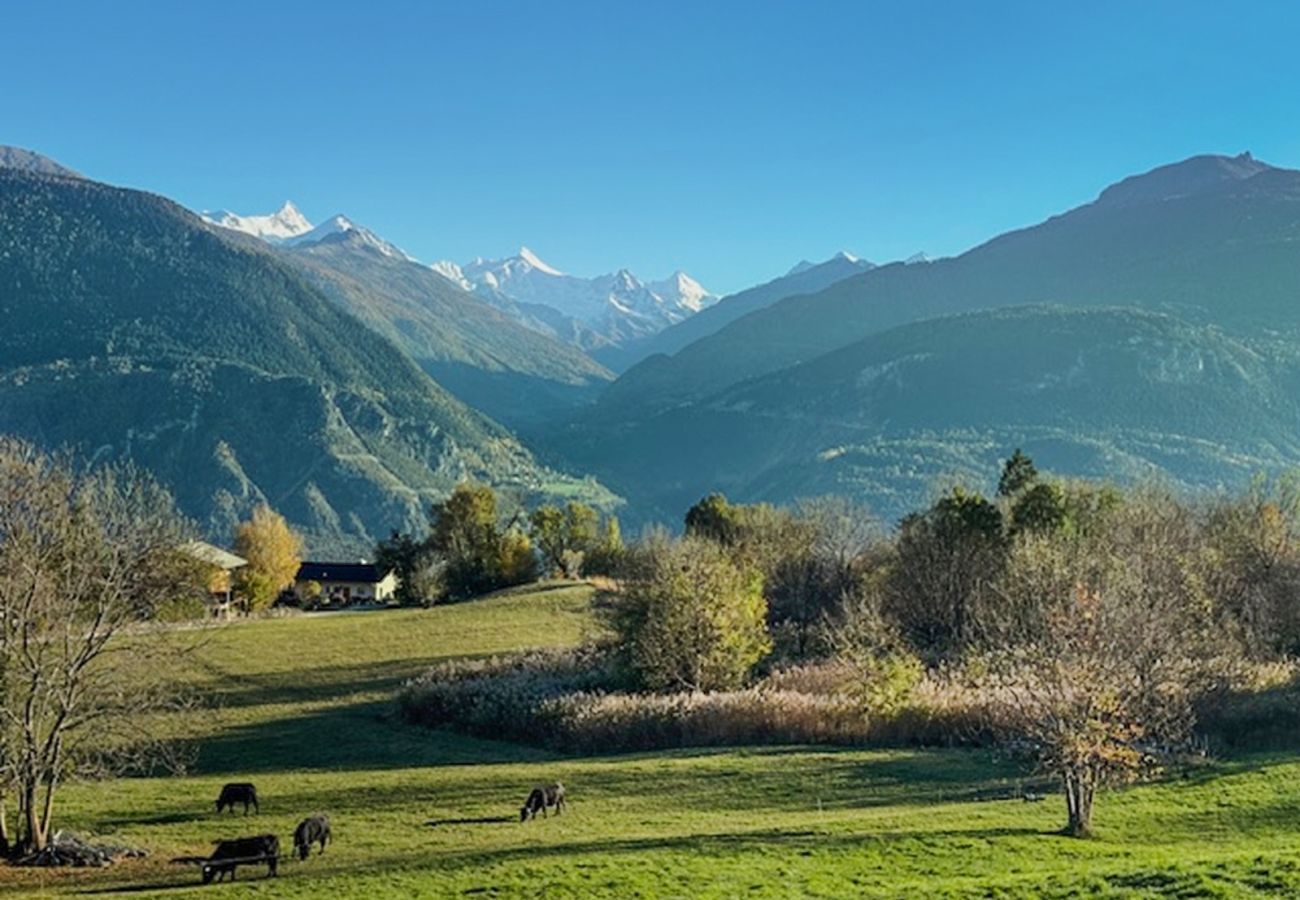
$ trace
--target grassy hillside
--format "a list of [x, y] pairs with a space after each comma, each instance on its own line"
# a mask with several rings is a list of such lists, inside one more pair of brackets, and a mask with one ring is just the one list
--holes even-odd
[[930, 320], [881, 332], [810, 362], [740, 384], [710, 397], [636, 421], [575, 428], [563, 438], [573, 463], [589, 468], [633, 499], [633, 506], [673, 520], [699, 496], [718, 488], [739, 499], [787, 500], [826, 493], [859, 495], [889, 519], [918, 506], [945, 477], [973, 475], [981, 482], [1013, 446], [1023, 446], [1046, 468], [1067, 474], [1122, 480], [1160, 476], [1196, 489], [1242, 484], [1259, 471], [1300, 465], [1300, 408], [1295, 399], [1300, 380], [1300, 362], [1291, 347], [1271, 342], [1245, 342], [1213, 328], [1139, 310], [1026, 307]]
[[[426, 611], [330, 614], [225, 626], [209, 634], [194, 681], [216, 706], [170, 725], [205, 742], [195, 774], [75, 785], [63, 794], [64, 826], [148, 847], [155, 855], [106, 870], [0, 870], [0, 893], [53, 895], [105, 891], [161, 896], [200, 892], [279, 897], [465, 896], [642, 897], [1069, 897], [1090, 896], [1269, 897], [1300, 892], [1299, 764], [1286, 755], [1227, 760], [1192, 777], [1103, 796], [1098, 809], [1099, 838], [1087, 842], [1057, 837], [1059, 797], [1034, 804], [1008, 798], [1024, 775], [983, 753], [960, 751], [870, 751], [781, 748], [675, 752], [581, 759], [401, 725], [390, 716], [386, 697], [400, 680], [439, 658], [575, 642], [590, 626], [587, 588], [554, 585]], [[320, 809], [332, 814], [337, 842], [322, 856], [284, 864], [279, 879], [267, 882], [250, 869], [233, 888], [201, 888], [192, 869], [165, 864], [171, 855], [203, 852], [212, 838], [273, 830], [286, 838], [301, 815]], [[571, 790], [571, 808], [563, 816], [520, 825], [515, 812], [530, 784], [560, 777]], [[254, 779], [264, 800], [261, 816], [218, 818], [210, 808], [221, 782]]]
[[577, 348], [521, 325], [500, 311], [424, 266], [380, 253], [353, 232], [344, 232], [318, 243], [284, 249], [285, 257], [302, 266], [316, 285], [354, 315], [400, 347], [428, 373], [465, 402], [512, 428], [537, 422], [592, 399], [613, 376]]
[[156, 472], [217, 540], [227, 540], [232, 523], [259, 502], [270, 502], [307, 533], [315, 552], [356, 552], [390, 529], [418, 525], [428, 502], [469, 476], [535, 493], [554, 480], [506, 430], [446, 392], [385, 337], [364, 328], [265, 248], [214, 229], [164, 198], [83, 180], [0, 168], [0, 422], [0, 428], [52, 446], [67, 445], [96, 458], [130, 458]]

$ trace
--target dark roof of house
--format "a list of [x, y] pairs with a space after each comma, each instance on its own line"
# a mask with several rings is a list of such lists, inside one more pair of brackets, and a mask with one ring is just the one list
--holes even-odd
[[297, 581], [338, 582], [379, 583], [388, 573], [379, 569], [376, 565], [366, 563], [317, 562], [302, 562], [296, 576]]

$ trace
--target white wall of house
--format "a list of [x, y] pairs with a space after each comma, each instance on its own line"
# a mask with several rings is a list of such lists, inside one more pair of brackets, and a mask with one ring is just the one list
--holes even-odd
[[[327, 604], [339, 604], [351, 602], [383, 602], [389, 600], [395, 592], [398, 581], [394, 573], [390, 573], [377, 583], [365, 582], [325, 580], [320, 582], [322, 591], [319, 602]], [[301, 602], [306, 600], [305, 586], [307, 581], [297, 581], [295, 585], [295, 592]]]

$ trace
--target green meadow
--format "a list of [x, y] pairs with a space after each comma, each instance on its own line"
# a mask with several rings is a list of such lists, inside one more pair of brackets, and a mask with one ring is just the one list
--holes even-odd
[[[196, 742], [199, 749], [189, 774], [73, 784], [60, 794], [62, 828], [147, 849], [151, 856], [99, 870], [0, 870], [0, 893], [31, 895], [95, 894], [308, 897], [1244, 897], [1300, 896], [1300, 759], [1280, 754], [1222, 759], [1192, 774], [1101, 796], [1094, 839], [1081, 841], [1055, 835], [1064, 818], [1061, 798], [1050, 794], [1040, 803], [1014, 799], [1029, 776], [986, 752], [963, 750], [850, 750], [798, 747], [681, 751], [585, 758], [407, 726], [394, 717], [392, 695], [401, 682], [437, 660], [575, 643], [594, 630], [586, 586], [549, 585], [428, 610], [339, 613], [235, 623], [201, 631], [197, 671], [177, 674], [192, 683], [207, 705], [159, 724]], [[274, 831], [287, 847], [296, 821], [314, 810], [330, 814], [336, 841], [324, 854], [284, 862], [276, 880], [257, 867], [242, 868], [236, 884], [201, 886], [196, 868], [168, 863], [171, 857], [205, 853], [213, 839]], [[534, 781], [563, 780], [572, 798], [566, 814], [520, 824], [517, 809]], [[215, 815], [212, 804], [223, 781], [253, 780], [263, 798], [260, 816]]]

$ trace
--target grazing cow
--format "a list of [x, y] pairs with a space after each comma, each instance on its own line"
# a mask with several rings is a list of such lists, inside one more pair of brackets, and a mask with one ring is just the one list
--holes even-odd
[[294, 833], [294, 848], [300, 859], [304, 860], [308, 857], [311, 844], [319, 842], [320, 846], [320, 853], [324, 852], [326, 844], [331, 840], [331, 826], [328, 816], [321, 814], [315, 814], [306, 818], [299, 823]]
[[268, 867], [268, 877], [276, 876], [278, 872], [279, 840], [275, 835], [267, 834], [254, 837], [217, 841], [214, 851], [202, 865], [202, 879], [204, 884], [211, 883], [215, 875], [217, 881], [221, 881], [228, 874], [231, 881], [235, 880], [237, 866], [243, 864], [260, 864], [265, 863]]
[[216, 810], [219, 814], [227, 807], [232, 813], [237, 803], [242, 803], [244, 808], [244, 814], [248, 815], [250, 804], [255, 812], [260, 812], [256, 789], [252, 783], [227, 783], [223, 787], [216, 802]]
[[564, 786], [557, 782], [549, 785], [533, 787], [520, 811], [520, 822], [534, 818], [539, 811], [547, 818], [547, 807], [555, 807], [558, 816], [566, 804], [566, 795]]

